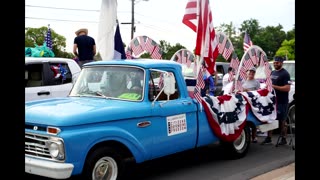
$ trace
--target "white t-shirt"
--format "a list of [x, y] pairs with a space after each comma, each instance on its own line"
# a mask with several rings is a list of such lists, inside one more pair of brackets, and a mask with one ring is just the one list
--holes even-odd
[[260, 87], [260, 82], [258, 80], [254, 79], [252, 80], [246, 80], [242, 81], [242, 86], [245, 90], [246, 89], [250, 91], [254, 90], [258, 90]]
[[229, 73], [227, 73], [223, 76], [222, 83], [223, 87], [224, 87], [229, 83], [228, 78], [229, 80]]

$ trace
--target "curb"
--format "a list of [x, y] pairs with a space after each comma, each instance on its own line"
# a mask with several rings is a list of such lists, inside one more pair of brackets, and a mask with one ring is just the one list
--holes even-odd
[[250, 180], [294, 180], [295, 178], [295, 163], [292, 163], [286, 166], [282, 167], [279, 168], [266, 173], [255, 177]]

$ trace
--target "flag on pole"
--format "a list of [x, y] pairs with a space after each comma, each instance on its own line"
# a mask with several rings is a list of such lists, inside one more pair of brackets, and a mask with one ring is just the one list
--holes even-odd
[[117, 25], [114, 38], [114, 55], [113, 59], [126, 59], [126, 56], [124, 48], [123, 43], [121, 36], [119, 24], [117, 24]]
[[50, 25], [48, 25], [48, 29], [45, 39], [46, 45], [51, 51], [52, 49], [52, 45], [51, 32]]
[[[215, 61], [219, 53], [217, 47], [218, 43], [212, 21], [212, 14], [211, 9], [209, 5], [209, 0], [197, 0], [189, 0], [186, 7], [185, 14], [183, 18], [182, 22], [190, 28], [197, 33], [195, 52], [195, 55], [197, 55], [204, 59], [206, 67], [206, 69], [210, 74], [214, 74], [215, 68]], [[199, 17], [197, 20], [197, 11], [199, 13]]]
[[114, 28], [117, 24], [116, 19], [117, 21], [117, 0], [103, 0], [101, 1], [100, 14], [98, 26], [98, 34], [96, 43], [97, 47], [97, 51], [100, 55], [103, 60], [109, 60], [113, 58], [114, 54]]
[[253, 44], [248, 33], [246, 32], [245, 33], [244, 40], [243, 43], [243, 47], [245, 53]]
[[145, 45], [145, 50], [151, 54], [152, 54], [152, 53], [154, 50], [155, 46], [157, 46], [157, 43], [153, 40], [150, 38], [149, 37]]
[[185, 13], [183, 17], [183, 18], [182, 22], [190, 28], [195, 32], [197, 32], [196, 19], [197, 21], [197, 9], [198, 11], [197, 5], [197, 1], [199, 0], [189, 0], [186, 6]]
[[134, 54], [137, 56], [141, 54], [143, 51], [144, 53], [144, 51], [141, 46], [138, 40], [138, 38], [136, 38], [130, 43], [132, 44], [130, 44]]
[[162, 59], [162, 51], [160, 47], [158, 46], [156, 46], [151, 54], [151, 57], [154, 59]]
[[145, 50], [145, 47], [147, 36], [139, 36], [139, 38], [140, 44], [143, 50]]

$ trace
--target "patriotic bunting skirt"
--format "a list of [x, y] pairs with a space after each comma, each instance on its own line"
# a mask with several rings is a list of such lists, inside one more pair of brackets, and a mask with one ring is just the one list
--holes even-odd
[[276, 109], [275, 96], [274, 91], [270, 93], [267, 89], [263, 89], [263, 90], [243, 92], [236, 94], [228, 94], [220, 96], [209, 96], [209, 95], [202, 97], [201, 103], [205, 111], [208, 122], [215, 135], [220, 139], [227, 142], [231, 142], [237, 139], [245, 126], [246, 122], [246, 118], [250, 109], [251, 109], [256, 118], [263, 123], [268, 123], [273, 121], [276, 117]]

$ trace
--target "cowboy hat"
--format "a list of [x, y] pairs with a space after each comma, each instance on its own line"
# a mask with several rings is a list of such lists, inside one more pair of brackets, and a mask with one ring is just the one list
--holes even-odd
[[74, 33], [78, 36], [80, 32], [84, 32], [87, 36], [88, 33], [88, 29], [84, 28], [82, 28], [78, 30]]

